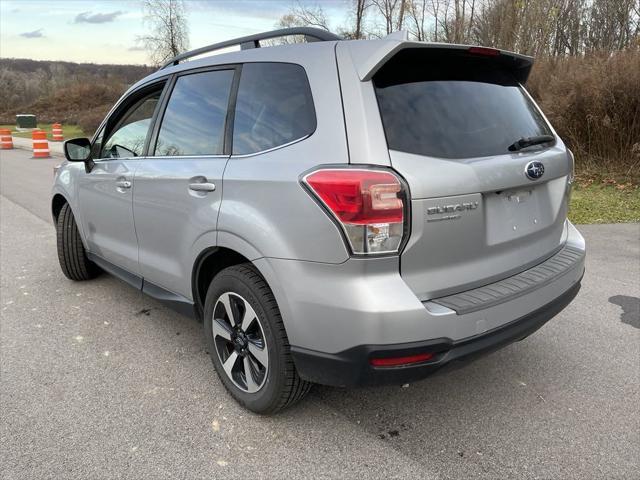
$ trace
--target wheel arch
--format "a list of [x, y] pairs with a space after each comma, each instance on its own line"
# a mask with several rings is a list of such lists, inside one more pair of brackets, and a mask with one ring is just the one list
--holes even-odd
[[192, 269], [192, 292], [195, 310], [197, 316], [200, 321], [203, 317], [204, 302], [209, 285], [214, 277], [223, 269], [235, 265], [245, 263], [252, 263], [249, 259], [240, 253], [232, 249], [219, 246], [206, 248], [198, 255]]
[[65, 196], [57, 192], [52, 198], [51, 203], [51, 211], [54, 224], [56, 223], [61, 210], [64, 205], [70, 203]]

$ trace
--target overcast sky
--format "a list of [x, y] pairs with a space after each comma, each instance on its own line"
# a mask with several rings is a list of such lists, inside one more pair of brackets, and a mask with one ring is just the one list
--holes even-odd
[[[0, 58], [26, 58], [42, 60], [62, 60], [78, 62], [148, 64], [147, 54], [136, 44], [136, 37], [145, 34], [148, 28], [143, 22], [144, 13], [138, 1], [105, 0], [101, 1], [73, 0], [0, 0]], [[296, 2], [289, 0], [186, 0], [191, 48], [195, 48], [231, 38], [274, 29], [276, 22]], [[326, 0], [320, 1], [302, 0], [311, 5], [320, 4], [328, 15], [334, 29], [342, 24], [350, 0]]]

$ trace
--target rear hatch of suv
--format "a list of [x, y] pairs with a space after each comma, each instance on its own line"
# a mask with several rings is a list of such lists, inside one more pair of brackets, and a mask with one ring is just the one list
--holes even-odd
[[371, 78], [379, 110], [391, 165], [408, 183], [411, 199], [411, 214], [409, 239], [401, 255], [401, 275], [422, 301], [467, 290], [508, 277], [542, 262], [561, 248], [567, 209], [567, 185], [572, 167], [570, 155], [522, 86], [531, 66], [521, 57], [489, 49], [469, 47], [401, 48], [382, 62]]

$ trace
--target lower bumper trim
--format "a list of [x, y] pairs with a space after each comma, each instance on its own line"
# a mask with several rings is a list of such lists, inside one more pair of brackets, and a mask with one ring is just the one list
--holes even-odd
[[457, 314], [461, 315], [485, 309], [498, 304], [506, 302], [530, 293], [535, 290], [547, 285], [576, 267], [580, 262], [584, 262], [585, 250], [571, 245], [565, 245], [562, 249], [550, 258], [534, 267], [494, 283], [456, 294], [430, 300], [433, 302], [454, 310]]
[[[537, 330], [566, 307], [575, 298], [581, 286], [579, 281], [560, 296], [542, 307], [524, 316], [483, 334], [456, 341], [446, 338], [442, 338], [424, 341], [390, 345], [360, 345], [338, 353], [330, 354], [303, 348], [291, 346], [291, 352], [299, 375], [305, 380], [321, 384], [335, 386], [364, 386], [390, 384], [400, 384], [417, 381], [441, 370], [455, 368], [516, 341], [522, 340]], [[380, 358], [417, 355], [426, 352], [435, 352], [434, 360], [419, 364], [397, 367], [372, 367], [368, 360], [373, 357]]]

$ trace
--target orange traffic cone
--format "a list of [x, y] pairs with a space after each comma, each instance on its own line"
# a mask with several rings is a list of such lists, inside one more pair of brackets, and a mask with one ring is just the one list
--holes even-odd
[[0, 129], [0, 149], [13, 149], [12, 135], [10, 129]]
[[52, 125], [52, 137], [53, 141], [64, 141], [64, 138], [62, 129], [62, 125], [60, 123], [56, 123]]
[[38, 130], [34, 130], [32, 133], [33, 147], [33, 158], [50, 158], [50, 154], [48, 142], [46, 136], [46, 132]]

